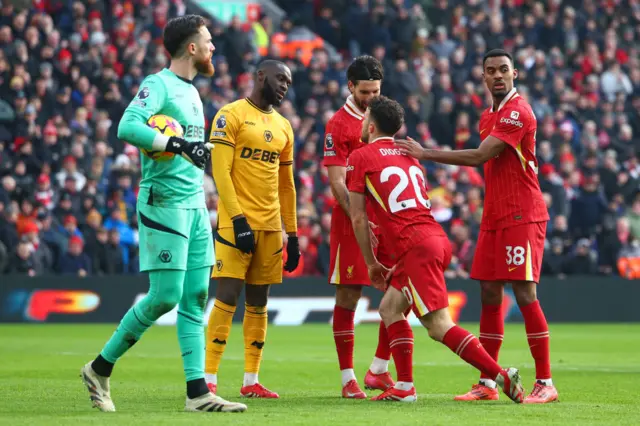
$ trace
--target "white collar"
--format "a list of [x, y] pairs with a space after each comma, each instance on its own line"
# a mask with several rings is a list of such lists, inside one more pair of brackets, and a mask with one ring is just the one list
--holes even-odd
[[[515, 85], [507, 94], [501, 102], [498, 107], [498, 111], [500, 111], [506, 104], [508, 102], [513, 99], [514, 99], [519, 96], [519, 95], [516, 90]], [[493, 102], [491, 106], [491, 111], [495, 113], [494, 108]]]
[[369, 144], [375, 143], [376, 142], [380, 140], [387, 139], [393, 141], [394, 139], [393, 137], [387, 136], [381, 136], [383, 137], [379, 137], [369, 142]]
[[356, 118], [360, 120], [363, 120], [364, 116], [364, 114], [356, 104], [353, 98], [353, 95], [350, 95], [347, 99], [345, 104], [343, 107], [347, 113]]

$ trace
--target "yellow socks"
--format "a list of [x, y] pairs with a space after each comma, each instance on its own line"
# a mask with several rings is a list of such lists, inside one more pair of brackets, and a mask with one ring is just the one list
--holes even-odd
[[245, 304], [245, 311], [243, 325], [245, 348], [245, 377], [244, 386], [255, 384], [247, 382], [257, 382], [258, 376], [266, 334], [268, 321], [267, 310], [266, 306], [251, 306]]
[[216, 375], [218, 371], [221, 359], [225, 349], [230, 332], [232, 320], [236, 307], [224, 303], [218, 300], [215, 300], [213, 309], [210, 315], [208, 323], [206, 348], [205, 371], [208, 375]]

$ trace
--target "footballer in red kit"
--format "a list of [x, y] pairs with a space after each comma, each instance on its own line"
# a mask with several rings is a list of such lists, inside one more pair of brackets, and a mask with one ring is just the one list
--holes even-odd
[[538, 169], [535, 153], [536, 119], [530, 107], [524, 99], [512, 88], [494, 111], [490, 107], [482, 113], [479, 124], [480, 134], [495, 137], [512, 148], [504, 150], [484, 164], [484, 172], [486, 184], [485, 199], [480, 235], [470, 277], [482, 281], [521, 281], [538, 282], [544, 247], [546, 223], [549, 217], [537, 177]]
[[[536, 404], [558, 401], [558, 394], [551, 377], [548, 324], [537, 297], [536, 287], [539, 281], [547, 223], [549, 218], [538, 180], [538, 166], [535, 147], [537, 123], [531, 107], [518, 93], [514, 85], [518, 72], [509, 53], [501, 49], [495, 49], [486, 53], [483, 60], [483, 77], [493, 99], [493, 105], [483, 112], [479, 124], [479, 131], [482, 142], [478, 148], [446, 152], [423, 148], [412, 139], [395, 142], [403, 152], [419, 159], [440, 163], [465, 166], [478, 166], [484, 164], [485, 184], [485, 195], [483, 215], [470, 277], [480, 281], [482, 308], [480, 323], [480, 342], [497, 361], [504, 334], [504, 320], [501, 309], [505, 284], [511, 283], [516, 300], [523, 315], [527, 337], [536, 368], [536, 379], [533, 390], [524, 402]], [[479, 382], [469, 392], [454, 399], [463, 401], [498, 399], [496, 384], [490, 377], [482, 375]]]
[[[446, 345], [460, 357], [497, 382], [514, 402], [522, 402], [524, 396], [518, 371], [514, 368], [504, 369], [486, 352], [475, 336], [454, 323], [448, 309], [448, 297], [444, 274], [451, 260], [451, 245], [445, 232], [432, 216], [423, 169], [416, 159], [405, 155], [395, 146], [393, 138], [404, 122], [404, 109], [395, 101], [382, 96], [372, 100], [366, 112], [362, 130], [362, 139], [369, 142], [366, 146], [352, 153], [348, 160], [347, 175], [350, 203], [350, 215], [355, 235], [364, 258], [371, 281], [375, 287], [386, 291], [378, 310], [385, 325], [397, 372], [397, 383], [371, 400], [410, 402], [418, 400], [412, 373], [413, 333], [406, 318], [406, 311], [409, 306], [425, 327], [432, 338]], [[397, 260], [392, 269], [385, 268], [376, 257], [369, 230], [368, 204], [372, 207], [385, 242]], [[391, 285], [386, 288], [387, 279]]]
[[[338, 204], [332, 211], [330, 239], [330, 256], [329, 283], [337, 285], [368, 285], [369, 281], [366, 266], [358, 249], [351, 225], [351, 220], [343, 208]], [[347, 160], [350, 154], [363, 145], [360, 139], [362, 124], [364, 113], [355, 103], [353, 96], [350, 96], [342, 108], [337, 111], [326, 124], [323, 165], [331, 170], [346, 168]]]
[[[323, 165], [327, 167], [331, 189], [338, 203], [333, 209], [330, 236], [330, 260], [329, 283], [336, 286], [336, 300], [332, 324], [342, 381], [342, 394], [343, 398], [363, 399], [367, 396], [360, 388], [354, 373], [353, 364], [355, 340], [354, 321], [355, 311], [364, 286], [370, 285], [366, 266], [354, 235], [349, 214], [349, 194], [345, 183], [347, 160], [352, 153], [364, 145], [361, 140], [362, 123], [368, 103], [379, 94], [383, 76], [383, 68], [379, 61], [367, 55], [356, 58], [347, 70], [348, 87], [351, 93], [343, 107], [338, 110], [327, 123], [324, 144], [324, 156]], [[394, 384], [388, 370], [388, 365], [391, 354], [384, 324], [380, 323], [378, 345], [372, 363], [364, 378], [364, 384], [367, 389], [385, 390]], [[377, 241], [376, 226], [372, 222], [370, 230]]]

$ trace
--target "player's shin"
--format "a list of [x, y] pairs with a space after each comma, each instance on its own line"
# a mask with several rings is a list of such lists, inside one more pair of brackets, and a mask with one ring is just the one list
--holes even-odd
[[187, 383], [187, 394], [190, 399], [196, 398], [209, 392], [204, 377], [204, 364], [205, 346], [203, 338], [204, 330], [203, 318], [205, 306], [207, 301], [210, 267], [203, 267], [186, 272], [183, 295], [179, 305], [177, 320], [177, 331], [185, 376]]
[[391, 351], [389, 347], [389, 341], [388, 337], [387, 328], [383, 321], [381, 321], [379, 327], [379, 333], [378, 344], [376, 350], [375, 356], [370, 367], [370, 370], [372, 373], [377, 375], [382, 374], [388, 371], [388, 365], [391, 355]]
[[148, 294], [131, 308], [124, 316], [113, 335], [102, 350], [100, 355], [92, 365], [97, 374], [108, 377], [115, 362], [142, 337], [144, 333], [159, 317], [173, 309], [179, 303], [182, 293], [182, 288], [185, 272], [177, 270], [156, 270], [149, 273], [150, 287]]
[[[504, 335], [504, 322], [502, 312], [502, 305], [498, 304], [497, 305], [483, 304], [481, 314], [479, 340], [482, 345], [490, 356], [497, 362]], [[480, 382], [484, 385], [495, 389], [496, 385], [492, 378], [482, 372]]]
[[397, 372], [397, 381], [394, 386], [399, 390], [407, 391], [413, 388], [413, 348], [414, 342], [412, 329], [405, 317], [404, 313], [407, 309], [408, 303], [404, 295], [400, 291], [393, 287], [389, 287], [382, 300], [379, 309], [381, 317], [387, 328], [390, 350], [393, 356]]
[[471, 333], [455, 324], [452, 319], [447, 308], [443, 308], [429, 313], [421, 318], [421, 322], [428, 330], [430, 337], [445, 344], [452, 351], [461, 358], [489, 377], [494, 378], [502, 371], [501, 367], [492, 358], [486, 351], [475, 336]]
[[208, 320], [205, 361], [205, 375], [207, 383], [213, 385], [217, 385], [217, 374], [224, 351], [226, 347], [236, 307], [225, 303], [216, 299]]
[[550, 359], [549, 331], [547, 322], [538, 300], [520, 308], [524, 319], [527, 338], [532, 356], [535, 362], [536, 376], [536, 380], [547, 386], [552, 386]]
[[245, 349], [245, 373], [243, 386], [251, 386], [258, 383], [258, 377], [267, 330], [268, 320], [267, 310], [266, 306], [252, 306], [245, 303], [245, 310], [243, 326]]
[[355, 336], [354, 331], [354, 318], [355, 312], [337, 305], [334, 307], [333, 324], [333, 332], [340, 369], [342, 373], [342, 386], [351, 380], [355, 380], [355, 375], [353, 371], [353, 363], [354, 341]]

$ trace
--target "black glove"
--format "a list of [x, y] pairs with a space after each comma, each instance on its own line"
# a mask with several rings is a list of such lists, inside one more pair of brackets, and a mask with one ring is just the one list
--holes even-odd
[[292, 272], [298, 267], [300, 256], [298, 237], [297, 236], [293, 237], [290, 236], [288, 239], [287, 248], [287, 261], [283, 269], [288, 272]]
[[189, 161], [199, 168], [204, 169], [210, 158], [210, 151], [212, 144], [201, 142], [190, 143], [181, 138], [174, 136], [169, 138], [165, 151], [182, 155], [182, 157]]
[[242, 252], [247, 254], [254, 253], [255, 249], [255, 243], [253, 230], [252, 230], [247, 221], [246, 217], [241, 217], [233, 220], [233, 225], [235, 237], [235, 243], [236, 247]]

